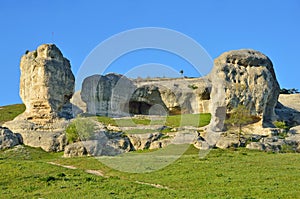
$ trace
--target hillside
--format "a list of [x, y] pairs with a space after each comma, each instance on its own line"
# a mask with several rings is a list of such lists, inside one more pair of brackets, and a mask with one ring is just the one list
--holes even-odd
[[15, 105], [0, 106], [0, 124], [1, 126], [4, 122], [12, 120], [17, 116], [23, 112], [25, 111], [25, 105], [23, 104], [13, 104]]

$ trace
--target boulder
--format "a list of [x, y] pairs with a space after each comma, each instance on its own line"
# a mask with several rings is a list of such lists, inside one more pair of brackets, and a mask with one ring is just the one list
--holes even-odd
[[264, 144], [260, 142], [252, 142], [246, 145], [247, 150], [248, 149], [253, 150], [257, 150], [264, 151], [266, 148]]
[[[162, 134], [160, 133], [146, 133], [142, 134], [129, 134], [128, 137], [133, 147], [133, 150], [138, 150], [149, 149], [152, 143], [159, 140], [162, 136]], [[153, 145], [152, 148], [154, 147]]]
[[253, 115], [261, 117], [263, 121], [262, 123], [264, 127], [268, 127], [273, 126], [272, 122], [276, 119], [274, 109], [277, 103], [280, 89], [275, 74], [271, 60], [266, 56], [258, 51], [247, 49], [237, 50], [226, 52], [214, 60], [214, 66], [209, 76], [212, 83], [212, 89], [210, 98], [212, 99], [211, 104], [212, 119], [210, 125], [210, 129], [213, 131], [221, 131], [225, 128], [221, 125], [224, 121], [224, 109], [229, 112], [240, 104], [245, 105], [250, 111], [252, 116]]
[[44, 125], [38, 125], [34, 123], [24, 120], [6, 122], [4, 125], [8, 127], [21, 136], [24, 144], [28, 146], [35, 147], [40, 147], [44, 150], [48, 152], [54, 152], [63, 151], [65, 146], [67, 145], [67, 142], [65, 134], [65, 128], [69, 125], [69, 121], [62, 119], [58, 119], [56, 120], [52, 120], [52, 122]]
[[129, 116], [129, 101], [131, 96], [135, 89], [135, 87], [131, 80], [130, 80], [124, 76], [117, 74], [112, 73], [104, 76], [100, 75], [95, 75], [88, 77], [84, 80], [82, 84], [81, 97], [82, 101], [86, 103], [87, 114], [88, 113], [95, 115], [101, 115], [113, 117], [120, 116]]
[[88, 155], [89, 156], [113, 156], [121, 154], [128, 151], [132, 150], [132, 147], [130, 142], [128, 138], [121, 133], [115, 133], [105, 132], [101, 131], [94, 134], [96, 135], [90, 140], [89, 140], [78, 142], [73, 143], [65, 147], [64, 156], [65, 157], [71, 157]]
[[22, 144], [22, 141], [20, 136], [15, 134], [8, 129], [9, 128], [0, 127], [0, 150], [11, 148], [17, 145]]

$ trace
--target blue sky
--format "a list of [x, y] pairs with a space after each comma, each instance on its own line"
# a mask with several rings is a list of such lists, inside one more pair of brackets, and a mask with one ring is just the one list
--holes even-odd
[[[226, 51], [244, 48], [250, 48], [261, 51], [271, 59], [274, 65], [277, 77], [281, 87], [290, 88], [300, 88], [299, 76], [300, 72], [299, 62], [300, 30], [300, 0], [253, 0], [249, 1], [233, 0], [189, 0], [185, 1], [173, 0], [109, 0], [105, 1], [47, 0], [38, 1], [28, 0], [24, 1], [14, 0], [6, 1], [0, 0], [0, 23], [1, 31], [0, 35], [1, 51], [0, 105], [21, 103], [19, 96], [19, 79], [20, 73], [19, 66], [20, 58], [26, 50], [34, 50], [43, 43], [55, 43], [70, 61], [75, 77], [83, 62], [92, 50], [103, 41], [116, 34], [130, 29], [148, 27], [159, 27], [171, 29], [182, 33], [198, 42], [208, 53], [214, 59]], [[107, 71], [126, 73], [132, 66], [143, 65], [151, 67], [148, 63], [157, 63], [173, 67], [175, 71], [183, 69], [186, 76], [198, 76], [187, 61], [170, 53], [151, 49], [142, 51], [132, 52], [117, 59]]]

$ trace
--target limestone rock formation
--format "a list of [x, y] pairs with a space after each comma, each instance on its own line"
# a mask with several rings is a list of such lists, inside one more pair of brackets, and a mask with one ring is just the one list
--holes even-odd
[[0, 127], [0, 150], [11, 148], [17, 145], [22, 144], [22, 142], [21, 137], [15, 134], [8, 129], [3, 127]]
[[71, 70], [70, 61], [64, 58], [60, 50], [53, 44], [45, 44], [38, 47], [36, 51], [29, 52], [22, 56], [20, 66], [21, 71], [20, 86], [20, 95], [23, 101], [26, 106], [26, 110], [22, 116], [24, 118], [35, 123], [42, 124], [46, 123], [59, 116], [64, 112], [63, 108], [69, 101], [73, 94], [74, 88], [74, 76]]
[[279, 121], [285, 121], [286, 124], [290, 126], [295, 126], [300, 125], [300, 94], [280, 94], [279, 96], [278, 103], [275, 110], [276, 113]]
[[104, 76], [98, 75], [94, 75], [86, 78], [82, 83], [81, 98], [86, 104], [88, 113], [96, 115], [115, 116], [128, 115], [129, 110], [128, 103], [129, 105], [129, 100], [131, 96], [135, 89], [135, 87], [129, 79], [124, 76], [116, 74], [109, 74]]
[[274, 110], [279, 94], [279, 86], [274, 72], [273, 65], [269, 58], [263, 54], [257, 51], [248, 49], [244, 49], [242, 50], [237, 50], [226, 52], [214, 60], [214, 66], [209, 76], [212, 83], [211, 102], [211, 107], [212, 119], [210, 125], [210, 130], [215, 132], [224, 130], [223, 125], [226, 111], [229, 111], [241, 104], [245, 105], [250, 111], [252, 115], [260, 116], [264, 127], [272, 126], [272, 122], [276, 117]]
[[113, 133], [101, 131], [97, 132], [95, 132], [95, 134], [92, 139], [84, 141], [78, 142], [73, 143], [65, 147], [64, 156], [65, 157], [71, 157], [88, 155], [89, 156], [114, 156], [126, 152], [130, 151], [132, 147], [130, 142], [128, 138], [121, 133]]
[[64, 136], [64, 130], [68, 123], [66, 120], [72, 117], [72, 107], [69, 101], [72, 96], [74, 88], [74, 76], [71, 70], [69, 61], [65, 58], [63, 56], [60, 50], [53, 44], [45, 44], [38, 47], [36, 51], [28, 52], [22, 56], [20, 66], [21, 71], [20, 86], [20, 95], [26, 107], [25, 112], [14, 119], [13, 121], [7, 122], [4, 125], [14, 132], [21, 134], [24, 144], [35, 147], [41, 147], [47, 151], [62, 151], [66, 143]]
[[129, 112], [132, 114], [154, 115], [166, 115], [169, 113], [168, 112], [167, 108], [162, 100], [160, 92], [158, 87], [151, 85], [149, 86], [145, 85], [147, 86], [142, 86], [137, 88], [132, 95], [129, 102]]
[[162, 78], [139, 80], [135, 80], [135, 83], [138, 88], [142, 88], [146, 86], [158, 88], [159, 95], [157, 97], [160, 95], [161, 99], [157, 99], [157, 101], [162, 100], [167, 109], [170, 114], [195, 113], [205, 113], [209, 112], [210, 95], [211, 85], [207, 78], [203, 77], [204, 78], [178, 78], [174, 79]]

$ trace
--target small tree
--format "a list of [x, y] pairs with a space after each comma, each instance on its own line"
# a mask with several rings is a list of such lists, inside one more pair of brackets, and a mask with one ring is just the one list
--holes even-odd
[[178, 73], [182, 74], [180, 75], [183, 76], [184, 72], [183, 70], [179, 70], [181, 71]]
[[242, 127], [249, 123], [253, 121], [252, 117], [251, 116], [250, 111], [243, 105], [238, 105], [238, 107], [234, 108], [230, 114], [229, 118], [225, 120], [225, 123], [239, 128], [238, 131], [238, 139], [240, 143], [240, 137], [242, 133]]

